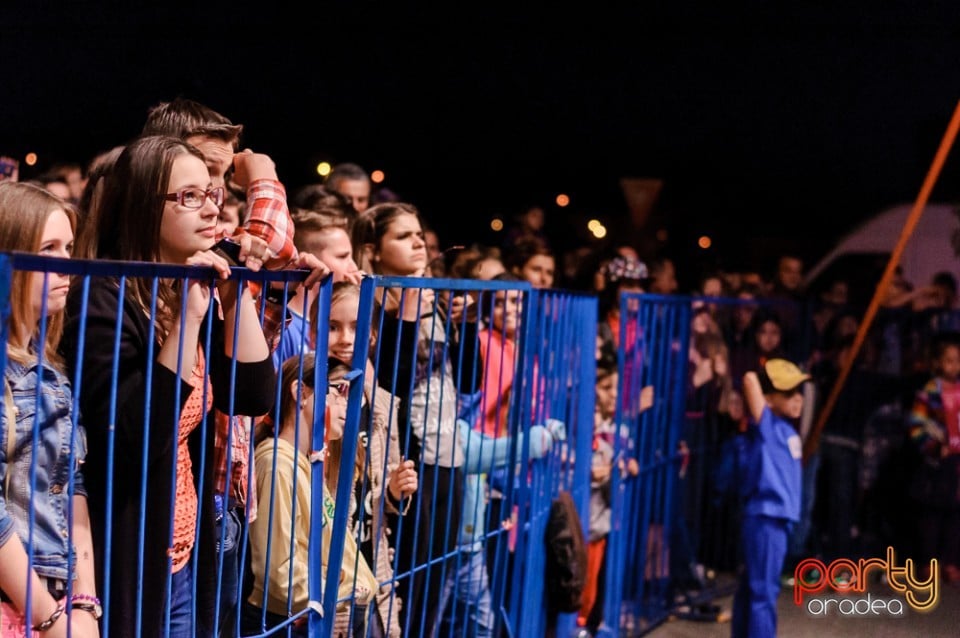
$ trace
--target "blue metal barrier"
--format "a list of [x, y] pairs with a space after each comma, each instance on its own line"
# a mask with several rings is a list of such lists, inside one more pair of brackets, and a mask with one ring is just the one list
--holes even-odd
[[[370, 277], [363, 282], [359, 316], [372, 316], [378, 335], [371, 359], [378, 387], [402, 407], [396, 427], [403, 458], [415, 459], [421, 483], [410, 510], [393, 521], [395, 604], [401, 605], [401, 635], [430, 635], [431, 630], [447, 637], [478, 633], [522, 635], [543, 625], [545, 618], [542, 586], [544, 521], [556, 489], [569, 481], [556, 479], [551, 469], [570, 465], [571, 458], [588, 456], [590, 428], [576, 424], [592, 424], [593, 396], [592, 380], [596, 306], [593, 298], [532, 291], [526, 283], [392, 277]], [[489, 329], [484, 336], [469, 325], [468, 312], [456, 317], [446, 311], [453, 297], [470, 296], [482, 319], [489, 321], [497, 305], [512, 292], [521, 295], [516, 323], [520, 328], [511, 347], [510, 362], [500, 350], [498, 360], [515, 376], [509, 388], [491, 381], [480, 358], [482, 338], [492, 342], [494, 335]], [[471, 413], [466, 403], [493, 399], [510, 413], [501, 436], [481, 437], [469, 433], [465, 442], [458, 438], [483, 420], [471, 415], [465, 431], [450, 423], [458, 415]], [[546, 461], [532, 461], [529, 438], [523, 438], [531, 425], [544, 423], [548, 417], [566, 422], [567, 442], [551, 451]], [[413, 309], [405, 322], [396, 318], [432, 293], [440, 303]], [[465, 513], [486, 526], [486, 530], [460, 530]], [[363, 369], [365, 353], [356, 352], [353, 367]], [[463, 497], [472, 503], [472, 512], [463, 510]], [[494, 497], [481, 516], [489, 491]], [[365, 340], [358, 325], [358, 344]]]
[[[682, 408], [686, 386], [687, 349], [690, 323], [690, 302], [686, 299], [653, 295], [624, 294], [621, 299], [620, 314], [619, 382], [616, 423], [629, 434], [615, 436], [614, 453], [616, 461], [611, 479], [613, 525], [607, 540], [606, 565], [622, 566], [626, 569], [607, 569], [604, 587], [603, 622], [598, 633], [605, 636], [631, 635], [663, 620], [669, 611], [669, 566], [675, 522], [675, 492], [679, 473], [685, 460], [677, 445], [684, 415]], [[641, 414], [639, 401], [640, 391], [644, 386], [653, 386], [655, 398], [653, 406]], [[640, 469], [636, 477], [630, 476], [620, 467], [629, 458], [635, 458]]]
[[[603, 579], [602, 620], [597, 633], [602, 636], [634, 636], [647, 632], [671, 615], [715, 622], [721, 609], [709, 603], [715, 598], [732, 593], [733, 575], [739, 561], [737, 498], [716, 484], [723, 471], [735, 485], [738, 469], [718, 467], [724, 460], [724, 444], [735, 431], [735, 423], [721, 421], [712, 397], [696, 392], [688, 372], [689, 354], [699, 343], [693, 330], [718, 330], [718, 325], [698, 325], [698, 312], [714, 316], [738, 307], [784, 309], [785, 301], [682, 297], [634, 293], [621, 295], [618, 358], [618, 400], [615, 420], [622, 432], [615, 439], [615, 461], [611, 482], [612, 527], [606, 545], [605, 563], [623, 568], [607, 569]], [[758, 354], [748, 347], [746, 359], [730, 363], [734, 385], [746, 368], [756, 367]], [[650, 410], [640, 411], [639, 397], [644, 386], [653, 386], [655, 400]], [[792, 347], [805, 349], [798, 337], [810, 338], [794, 328]], [[626, 470], [630, 459], [636, 460], [639, 470], [635, 476]], [[729, 336], [714, 332], [715, 339], [729, 346]], [[790, 305], [787, 309], [800, 317], [804, 310]], [[726, 572], [726, 581], [715, 580], [718, 572]]]
[[[96, 547], [100, 549], [97, 586], [106, 614], [101, 622], [102, 635], [170, 635], [170, 599], [184, 586], [196, 635], [333, 635], [337, 626], [368, 623], [382, 608], [386, 635], [541, 635], [551, 628], [558, 636], [573, 630], [575, 615], [548, 613], [543, 536], [552, 501], [561, 489], [571, 492], [586, 526], [589, 502], [589, 463], [594, 414], [596, 300], [591, 296], [531, 289], [527, 283], [367, 277], [360, 288], [355, 347], [335, 498], [324, 499], [326, 356], [317, 356], [311, 369], [298, 359], [296, 406], [313, 382], [310, 450], [293, 444], [294, 465], [279, 453], [278, 431], [283, 426], [279, 400], [262, 424], [259, 415], [236, 413], [252, 400], [237, 389], [250, 381], [234, 358], [223, 359], [217, 348], [236, 352], [239, 344], [240, 313], [234, 315], [232, 344], [214, 324], [219, 311], [211, 304], [197, 342], [206, 364], [201, 386], [185, 386], [192, 360], [181, 341], [174, 370], [152, 364], [161, 348], [157, 322], [160, 281], [189, 279], [213, 282], [212, 270], [130, 262], [60, 260], [16, 253], [7, 264], [0, 254], [0, 287], [12, 271], [59, 272], [74, 276], [69, 337], [65, 339], [73, 382], [74, 434], [80, 405], [95, 406], [86, 427], [95, 431], [87, 469], [103, 477], [89, 486]], [[154, 555], [157, 538], [170, 548], [173, 536], [177, 445], [182, 410], [190, 393], [202, 412], [192, 439], [197, 501], [188, 585], [171, 571], [172, 557]], [[237, 521], [240, 532], [227, 527], [229, 517], [241, 503], [213, 502], [213, 421], [204, 405], [221, 407], [229, 425], [223, 433], [229, 486], [235, 436], [256, 417], [265, 438], [252, 440], [245, 451], [250, 492]], [[405, 496], [394, 513], [386, 501], [390, 467], [371, 465], [374, 428], [386, 427], [386, 441], [396, 434], [400, 457], [416, 461], [421, 491]], [[363, 565], [376, 572], [383, 559], [375, 542], [370, 559], [362, 526], [371, 490], [380, 490], [371, 506], [376, 525], [388, 526], [393, 576], [376, 580], [382, 598], [359, 606], [358, 586]], [[332, 291], [330, 280], [320, 288], [315, 325], [322, 329], [301, 337], [300, 350], [325, 353]], [[242, 285], [302, 281], [306, 272], [256, 273], [235, 268], [231, 277]], [[135, 322], [142, 322], [142, 357], [132, 369], [126, 340]], [[132, 378], [142, 374], [142, 393], [133, 409], [121, 401]], [[240, 568], [234, 579], [228, 575], [227, 548], [237, 533]], [[87, 310], [107, 286], [116, 302], [106, 314]], [[84, 369], [91, 347], [110, 363], [101, 369]], [[166, 375], [180, 383], [170, 383], [172, 406], [154, 391]], [[507, 317], [517, 330], [509, 338], [488, 326]], [[143, 311], [130, 303], [133, 288], [149, 291]], [[170, 510], [161, 517], [153, 494], [165, 493]], [[474, 302], [464, 312], [452, 311], [455, 297], [466, 297]], [[279, 378], [269, 392], [276, 400], [290, 391]], [[300, 441], [300, 413], [293, 417], [294, 441]], [[276, 490], [283, 473], [292, 486], [282, 494]], [[356, 484], [354, 462], [361, 451], [364, 462]], [[262, 574], [257, 595], [247, 573]], [[307, 594], [293, 602], [305, 573]], [[37, 437], [44, 415], [38, 410], [32, 434]], [[375, 409], [385, 405], [389, 419], [380, 423]], [[118, 528], [115, 512], [122, 512], [130, 527]], [[309, 516], [309, 540], [297, 535]], [[131, 618], [113, 613], [130, 602]], [[402, 609], [401, 626], [392, 625], [394, 609]], [[294, 557], [307, 544], [306, 566]], [[460, 522], [470, 515], [476, 529], [466, 529]], [[251, 519], [251, 499], [258, 501], [256, 522]], [[302, 478], [297, 468], [301, 460], [310, 467]], [[114, 554], [121, 542], [132, 554]], [[170, 469], [154, 474], [159, 459]], [[413, 307], [411, 321], [396, 320]], [[176, 318], [182, 326], [185, 320], [185, 304]], [[360, 345], [377, 335], [370, 351]], [[343, 550], [357, 548], [349, 560]], [[96, 333], [87, 318], [96, 317]]]

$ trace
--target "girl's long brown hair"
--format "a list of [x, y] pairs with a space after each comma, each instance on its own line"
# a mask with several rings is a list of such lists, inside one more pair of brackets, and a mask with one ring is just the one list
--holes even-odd
[[[147, 136], [134, 141], [123, 150], [103, 182], [103, 189], [95, 205], [89, 212], [82, 225], [77, 241], [77, 254], [82, 257], [131, 261], [156, 262], [160, 260], [160, 230], [165, 204], [163, 197], [168, 187], [174, 161], [184, 154], [192, 155], [203, 161], [203, 155], [194, 147], [176, 138], [157, 136]], [[181, 286], [179, 281], [159, 280], [158, 285], [158, 317], [163, 336], [179, 315]], [[133, 298], [146, 313], [151, 312], [152, 282], [148, 277], [130, 280], [128, 287]]]

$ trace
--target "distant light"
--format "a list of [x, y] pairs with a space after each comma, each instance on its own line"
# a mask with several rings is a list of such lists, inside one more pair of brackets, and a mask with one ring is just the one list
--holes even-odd
[[490, 223], [490, 226], [493, 231], [498, 232], [502, 230], [504, 226], [503, 221], [499, 218], [493, 218]]
[[373, 183], [382, 183], [385, 179], [385, 173], [381, 170], [375, 170], [371, 172], [370, 178]]
[[38, 160], [38, 157], [36, 153], [30, 152], [25, 157], [25, 162], [28, 166], [32, 166], [36, 164]]
[[565, 207], [570, 204], [570, 199], [568, 195], [562, 193], [557, 195], [556, 199], [556, 203], [560, 208]]
[[592, 235], [596, 238], [601, 238], [605, 237], [607, 233], [607, 229], [599, 222], [595, 220], [591, 220], [588, 224], [588, 228]]
[[332, 168], [331, 164], [325, 161], [318, 164], [316, 169], [318, 174], [322, 177], [326, 177], [331, 172]]
[[656, 233], [656, 237], [658, 241], [662, 242], [666, 242], [668, 238], [668, 233], [666, 229], [659, 229]]
[[712, 240], [709, 236], [703, 235], [698, 240], [698, 246], [702, 249], [706, 249], [710, 248], [712, 244]]

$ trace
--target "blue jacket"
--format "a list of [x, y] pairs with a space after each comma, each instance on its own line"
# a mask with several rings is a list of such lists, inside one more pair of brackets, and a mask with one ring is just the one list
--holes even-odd
[[[15, 441], [11, 458], [7, 454], [8, 423], [6, 406], [0, 419], [0, 474], [3, 493], [0, 503], [0, 544], [5, 544], [16, 532], [26, 548], [30, 537], [30, 510], [34, 511], [33, 530], [33, 567], [38, 574], [45, 577], [66, 580], [76, 562], [68, 522], [71, 478], [75, 494], [87, 496], [79, 467], [86, 457], [86, 439], [84, 430], [78, 426], [75, 432], [71, 418], [72, 394], [70, 384], [65, 375], [45, 363], [42, 367], [36, 362], [26, 365], [10, 361], [5, 374], [13, 395], [16, 419]], [[31, 497], [31, 466], [36, 468], [35, 489]], [[33, 435], [35, 423], [38, 430], [38, 446], [34, 452]], [[40, 388], [39, 405], [37, 399], [37, 384]]]
[[759, 422], [747, 432], [752, 439], [748, 458], [743, 463], [745, 474], [742, 492], [745, 496], [744, 513], [750, 515], [762, 515], [796, 522], [800, 520], [800, 504], [802, 485], [802, 442], [795, 429], [787, 421], [773, 413], [769, 406], [765, 406]]
[[[512, 441], [510, 437], [491, 438], [472, 429], [467, 422], [458, 419], [457, 423], [465, 451], [465, 472], [463, 508], [458, 542], [461, 551], [474, 552], [483, 550], [482, 542], [486, 534], [486, 515], [487, 495], [485, 490], [483, 473], [507, 464], [510, 456]], [[529, 459], [533, 460], [541, 458], [550, 451], [558, 431], [561, 438], [565, 437], [565, 430], [558, 420], [548, 419], [548, 423], [557, 424], [550, 428], [539, 425], [531, 426], [528, 435], [530, 439]], [[517, 436], [518, 450], [522, 450], [524, 443], [524, 434], [520, 432]]]

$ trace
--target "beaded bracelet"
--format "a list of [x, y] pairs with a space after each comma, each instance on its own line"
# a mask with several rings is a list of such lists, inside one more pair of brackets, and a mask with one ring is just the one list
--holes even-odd
[[44, 632], [50, 629], [64, 612], [65, 608], [65, 602], [60, 602], [54, 612], [44, 621], [32, 627], [32, 630], [38, 632]]
[[73, 602], [77, 602], [86, 601], [98, 605], [102, 604], [101, 603], [100, 599], [95, 596], [87, 594], [77, 593], [79, 594], [73, 594], [70, 599], [71, 605]]

